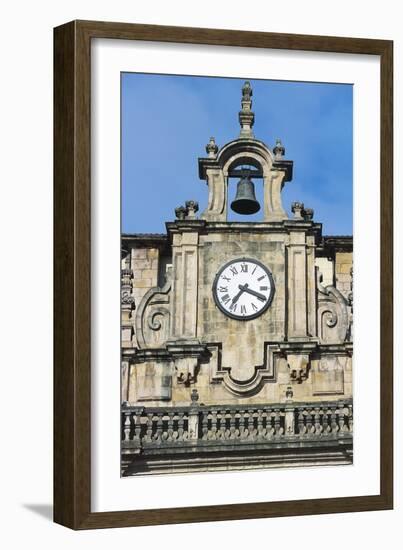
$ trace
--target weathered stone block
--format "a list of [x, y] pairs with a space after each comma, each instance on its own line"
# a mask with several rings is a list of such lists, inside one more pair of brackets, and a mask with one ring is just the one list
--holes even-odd
[[167, 400], [171, 399], [172, 387], [172, 367], [171, 363], [159, 362], [153, 361], [151, 362], [140, 363], [134, 366], [136, 377], [136, 392], [138, 401], [142, 401]]
[[344, 373], [347, 357], [332, 355], [326, 355], [314, 362], [314, 366], [312, 372], [312, 377], [313, 395], [325, 395], [344, 394]]

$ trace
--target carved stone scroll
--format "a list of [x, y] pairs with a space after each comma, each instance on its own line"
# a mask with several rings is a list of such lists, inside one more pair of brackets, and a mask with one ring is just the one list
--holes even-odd
[[317, 270], [317, 293], [318, 299], [317, 320], [319, 342], [326, 344], [335, 344], [345, 342], [348, 336], [349, 324], [347, 301], [341, 293], [334, 286], [322, 286], [322, 275]]
[[170, 325], [170, 299], [171, 283], [169, 280], [162, 288], [158, 287], [154, 287], [147, 292], [143, 298], [137, 311], [136, 320], [136, 335], [139, 348], [160, 348], [165, 344], [169, 337]]

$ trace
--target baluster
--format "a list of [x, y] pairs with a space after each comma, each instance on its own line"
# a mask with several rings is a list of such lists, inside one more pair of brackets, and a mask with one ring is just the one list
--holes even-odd
[[224, 412], [220, 410], [218, 411], [217, 412], [217, 417], [219, 421], [219, 429], [217, 433], [218, 440], [219, 439], [224, 439], [225, 437], [225, 412]]
[[349, 410], [348, 419], [349, 431], [352, 432], [353, 432], [353, 406], [349, 404], [348, 409]]
[[134, 432], [133, 439], [136, 443], [140, 444], [141, 438], [141, 414], [139, 411], [137, 414], [133, 415], [134, 423]]
[[[184, 413], [184, 427], [183, 438], [184, 440], [188, 440], [190, 437], [190, 430], [189, 413]], [[197, 432], [197, 438], [199, 434]]]
[[236, 411], [230, 410], [229, 413], [229, 439], [236, 439], [236, 419], [235, 415]]
[[262, 415], [263, 411], [262, 409], [258, 409], [257, 412], [257, 431], [256, 438], [260, 440], [261, 439], [263, 439], [263, 419]]
[[345, 413], [347, 410], [346, 408], [345, 410], [344, 404], [341, 404], [339, 410], [339, 431], [342, 433], [346, 431], [345, 420]]
[[331, 427], [331, 431], [332, 433], [336, 433], [338, 431], [338, 427], [336, 417], [336, 408], [335, 406], [331, 406], [331, 421], [330, 423]]
[[153, 423], [153, 414], [151, 413], [147, 413], [146, 434], [145, 440], [146, 442], [150, 442], [152, 441]]
[[202, 438], [203, 440], [207, 440], [208, 438], [208, 417], [209, 415], [208, 411], [202, 411]]
[[173, 437], [174, 413], [175, 415], [174, 411], [168, 411], [168, 421], [167, 440], [169, 441], [173, 441]]
[[300, 407], [298, 409], [298, 431], [299, 435], [303, 435], [305, 433], [306, 429], [304, 423], [304, 409]]
[[245, 410], [241, 409], [240, 411], [239, 409], [239, 436], [241, 440], [245, 439], [247, 437], [248, 433], [247, 429], [245, 427]]
[[269, 408], [266, 408], [266, 439], [271, 439], [274, 435], [273, 416], [273, 409]]
[[229, 439], [231, 434], [230, 429], [230, 419], [227, 414], [227, 410], [223, 411], [224, 427], [224, 437], [225, 439]]
[[160, 443], [162, 441], [163, 429], [163, 413], [157, 413], [157, 424], [156, 433], [154, 437], [156, 441]]
[[321, 420], [320, 407], [315, 407], [314, 412], [315, 410], [314, 418], [315, 424], [315, 428], [314, 430], [316, 435], [320, 435], [322, 430]]
[[323, 418], [322, 422], [323, 426], [323, 432], [324, 434], [328, 434], [329, 433], [331, 429], [328, 421], [328, 417], [330, 412], [328, 408], [326, 406], [323, 410]]
[[178, 415], [178, 441], [183, 441], [184, 439], [184, 414], [183, 412], [179, 412]]
[[124, 433], [123, 435], [124, 441], [128, 441], [130, 440], [131, 422], [131, 413], [127, 412], [125, 413], [124, 414], [124, 427], [123, 431]]
[[214, 440], [218, 439], [217, 438], [217, 412], [214, 408], [211, 412], [211, 430], [209, 434], [209, 439]]
[[172, 426], [173, 430], [172, 433], [172, 439], [174, 442], [178, 440], [178, 418], [178, 413], [176, 412], [173, 413], [172, 422]]
[[274, 434], [275, 436], [279, 436], [280, 434], [280, 429], [281, 425], [280, 424], [280, 420], [279, 409], [277, 408], [273, 410], [274, 426]]
[[312, 424], [312, 410], [311, 408], [307, 408], [306, 415], [306, 432], [309, 434], [311, 434], [313, 425]]
[[255, 428], [255, 422], [254, 413], [253, 409], [248, 409], [248, 423], [249, 439], [255, 440], [257, 435], [257, 431]]

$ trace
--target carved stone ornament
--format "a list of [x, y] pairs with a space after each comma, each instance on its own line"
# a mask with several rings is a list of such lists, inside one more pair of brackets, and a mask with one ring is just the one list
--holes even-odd
[[319, 342], [326, 344], [336, 344], [346, 342], [349, 330], [349, 319], [347, 305], [347, 301], [338, 289], [332, 286], [323, 287], [322, 282], [323, 278], [321, 273], [317, 269], [317, 297], [318, 301], [317, 314], [317, 321]]
[[285, 154], [285, 148], [282, 143], [280, 139], [278, 139], [277, 138], [275, 147], [273, 149], [273, 154], [274, 154], [276, 159], [281, 159]]
[[170, 300], [171, 282], [169, 279], [162, 288], [156, 287], [149, 290], [143, 297], [137, 310], [136, 321], [136, 335], [139, 348], [158, 348], [163, 346], [168, 339], [170, 326]]
[[211, 158], [215, 158], [216, 156], [218, 151], [218, 147], [215, 141], [215, 139], [214, 137], [210, 137], [209, 143], [206, 146], [206, 151], [210, 159]]
[[132, 270], [128, 268], [124, 268], [121, 272], [121, 302], [122, 306], [126, 306], [127, 309], [132, 309], [135, 302], [134, 298], [131, 293], [132, 291], [132, 278], [133, 274]]
[[299, 202], [295, 201], [297, 202], [293, 202], [291, 206], [291, 209], [294, 215], [294, 219], [303, 219], [304, 205], [303, 203]]
[[178, 206], [175, 210], [176, 219], [181, 220], [189, 220], [196, 219], [196, 213], [198, 212], [199, 208], [198, 202], [193, 200], [188, 200], [190, 201], [186, 201], [185, 206]]
[[305, 354], [299, 353], [293, 354], [289, 353], [287, 356], [287, 363], [290, 369], [290, 380], [296, 382], [301, 383], [308, 378], [309, 364], [309, 354]]
[[179, 340], [175, 341], [169, 341], [166, 346], [168, 352], [174, 361], [177, 380], [178, 383], [187, 386], [194, 384], [197, 380], [197, 375], [201, 363], [209, 361], [210, 354], [206, 346], [195, 340], [190, 341], [184, 340]]

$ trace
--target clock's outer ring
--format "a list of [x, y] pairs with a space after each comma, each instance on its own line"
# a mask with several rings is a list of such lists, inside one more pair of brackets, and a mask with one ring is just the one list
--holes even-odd
[[[216, 305], [224, 315], [233, 319], [243, 321], [249, 321], [261, 316], [271, 305], [275, 292], [274, 280], [271, 271], [261, 262], [253, 258], [245, 257], [238, 257], [229, 261], [220, 268], [215, 277], [212, 287], [212, 292], [214, 299]], [[250, 261], [260, 266], [267, 274], [269, 278], [271, 287], [271, 291], [266, 304], [259, 312], [249, 316], [241, 316], [228, 312], [221, 304], [218, 299], [217, 293], [216, 291], [218, 280], [222, 273], [227, 267], [235, 262], [239, 262], [242, 261]]]

